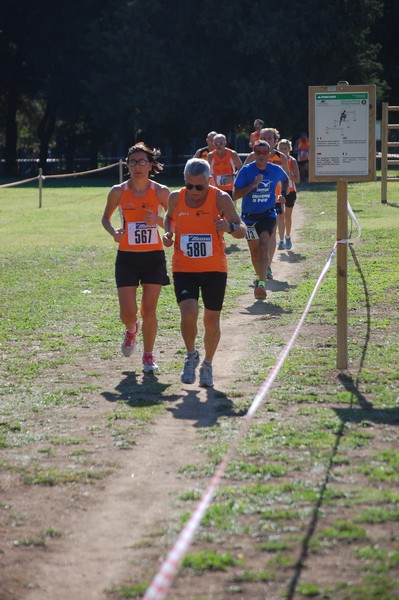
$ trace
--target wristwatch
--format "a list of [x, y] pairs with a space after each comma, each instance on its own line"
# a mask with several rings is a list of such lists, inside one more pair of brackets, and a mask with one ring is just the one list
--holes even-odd
[[238, 225], [234, 223], [231, 222], [229, 223], [230, 227], [230, 232], [228, 233], [233, 233], [238, 230]]

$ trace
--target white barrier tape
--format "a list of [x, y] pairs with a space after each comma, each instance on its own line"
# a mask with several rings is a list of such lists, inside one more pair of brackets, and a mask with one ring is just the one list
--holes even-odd
[[179, 535], [175, 543], [143, 597], [143, 600], [164, 600], [177, 572], [182, 559], [188, 549], [206, 511], [210, 504], [224, 472], [240, 441], [247, 431], [260, 404], [276, 378], [286, 358], [296, 339], [315, 296], [333, 259], [338, 241], [336, 242], [322, 271], [301, 317], [291, 338], [280, 355], [274, 367], [255, 397], [245, 417], [234, 441], [230, 446], [224, 458], [218, 467], [195, 510]]
[[347, 204], [347, 210], [350, 217], [355, 224], [357, 229], [357, 238], [359, 239], [361, 236], [361, 228], [359, 222], [354, 213], [348, 201]]

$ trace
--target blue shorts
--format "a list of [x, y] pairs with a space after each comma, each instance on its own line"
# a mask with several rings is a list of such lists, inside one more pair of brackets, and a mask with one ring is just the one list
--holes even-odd
[[177, 302], [179, 303], [187, 299], [194, 299], [198, 301], [200, 290], [204, 306], [207, 310], [221, 311], [223, 304], [227, 280], [227, 272], [173, 272], [175, 294]]
[[170, 280], [167, 274], [165, 252], [161, 250], [138, 252], [122, 251], [118, 250], [115, 265], [115, 276], [117, 288], [124, 287], [137, 286], [141, 283], [148, 284], [169, 285]]

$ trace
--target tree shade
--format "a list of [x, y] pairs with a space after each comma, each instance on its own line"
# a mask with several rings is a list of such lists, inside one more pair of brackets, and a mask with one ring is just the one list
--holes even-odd
[[[393, 0], [334, 0], [325, 4], [315, 0], [264, 2], [257, 0], [203, 1], [199, 3], [185, 0], [122, 0], [119, 4], [106, 0], [82, 0], [78, 3], [56, 3], [44, 0], [38, 5], [21, 0], [0, 9], [3, 28], [0, 34], [0, 49], [5, 67], [0, 73], [0, 117], [6, 176], [14, 173], [22, 121], [33, 146], [40, 148], [41, 163], [44, 168], [49, 144], [55, 144], [55, 154], [64, 157], [70, 169], [76, 152], [90, 156], [94, 167], [100, 153], [107, 154], [113, 145], [124, 150], [140, 138], [156, 145], [169, 145], [174, 158], [188, 150], [188, 140], [192, 137], [203, 139], [209, 130], [248, 136], [255, 118], [264, 119], [265, 125], [277, 127], [284, 136], [293, 138], [307, 127], [307, 89], [309, 85], [326, 85], [345, 80], [352, 84], [376, 83], [380, 100], [388, 97], [389, 86], [398, 93], [398, 76], [392, 78], [381, 57], [396, 71], [394, 56], [389, 50], [395, 39], [398, 10]], [[28, 118], [32, 102], [37, 108], [39, 121]]]

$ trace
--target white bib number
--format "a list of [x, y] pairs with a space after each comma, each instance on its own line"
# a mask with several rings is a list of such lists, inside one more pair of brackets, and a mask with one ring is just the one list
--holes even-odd
[[212, 238], [211, 234], [186, 234], [181, 236], [180, 241], [181, 250], [187, 257], [192, 258], [204, 258], [209, 257], [213, 255], [212, 242]]
[[148, 225], [144, 222], [128, 222], [128, 245], [147, 245], [156, 243], [157, 239], [157, 225]]
[[256, 230], [254, 225], [247, 225], [247, 230], [246, 239], [249, 240], [254, 240], [259, 239], [259, 237]]
[[221, 186], [226, 186], [231, 184], [232, 180], [232, 175], [228, 174], [224, 174], [226, 175], [217, 175], [216, 181], [217, 179], [217, 184]]

